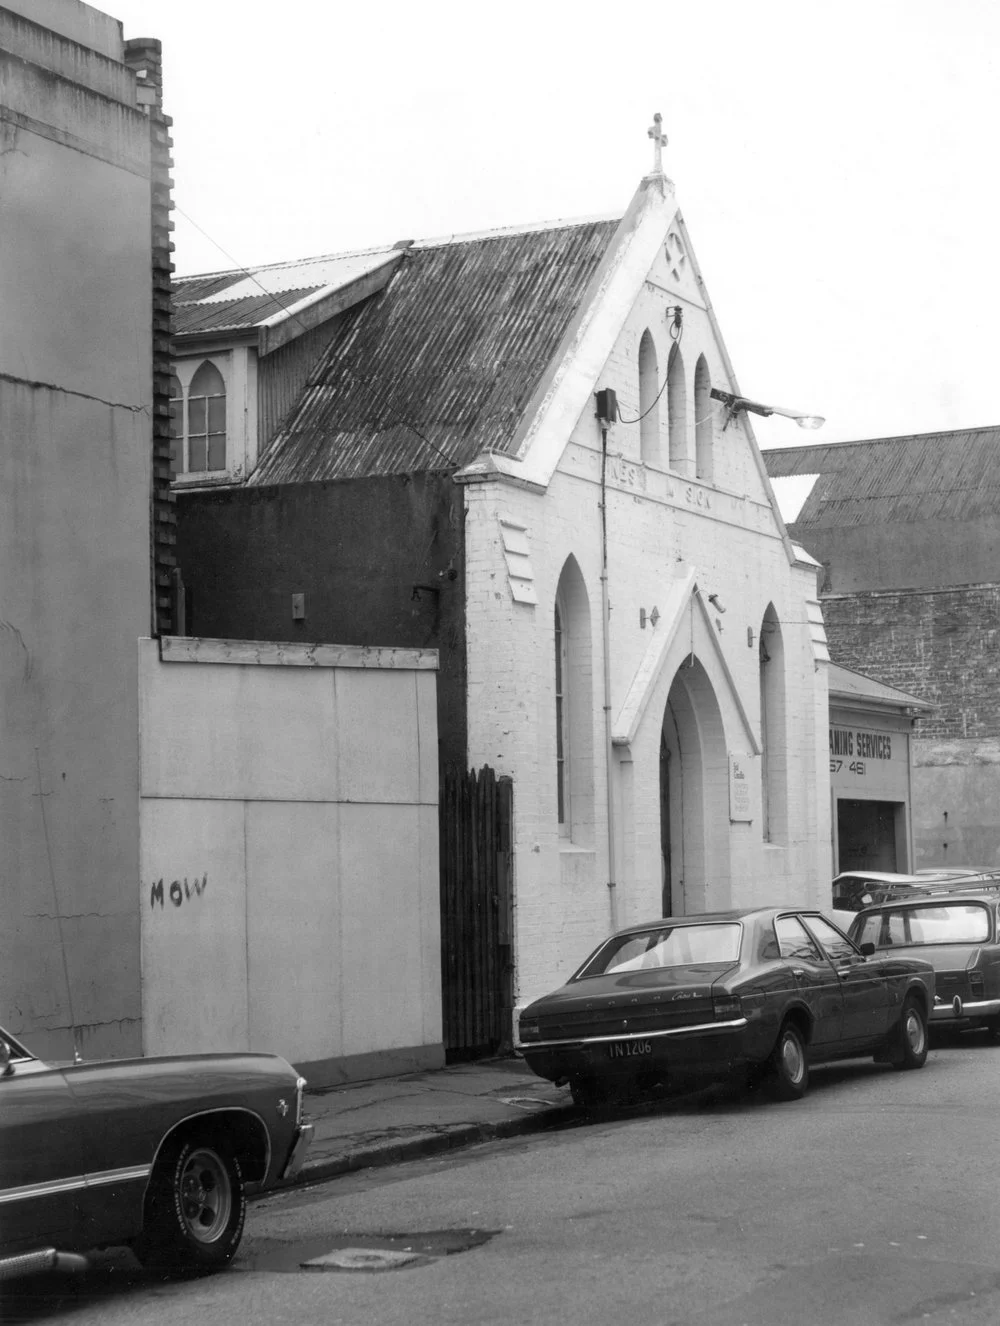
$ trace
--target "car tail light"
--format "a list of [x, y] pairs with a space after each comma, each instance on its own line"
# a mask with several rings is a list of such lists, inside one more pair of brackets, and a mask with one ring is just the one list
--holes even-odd
[[985, 997], [985, 984], [983, 972], [977, 970], [969, 972], [969, 982], [971, 993], [974, 998], [981, 999]]
[[303, 1108], [303, 1094], [308, 1080], [302, 1076], [298, 1076], [296, 1082], [296, 1126], [300, 1126], [302, 1122]]
[[540, 1027], [537, 1019], [528, 1019], [522, 1018], [519, 1022], [519, 1039], [524, 1042], [540, 1039]]
[[713, 996], [713, 1012], [716, 1020], [728, 1020], [742, 1016], [742, 1004], [740, 996], [727, 994]]

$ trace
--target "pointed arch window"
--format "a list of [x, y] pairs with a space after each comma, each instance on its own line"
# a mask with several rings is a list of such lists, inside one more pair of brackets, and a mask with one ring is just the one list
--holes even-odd
[[565, 673], [565, 645], [560, 607], [557, 601], [554, 611], [555, 712], [556, 732], [557, 798], [558, 822], [561, 828], [567, 822], [566, 751], [567, 747], [564, 681]]
[[695, 473], [697, 478], [707, 483], [712, 483], [714, 479], [714, 414], [711, 396], [711, 382], [707, 364], [704, 356], [700, 356], [696, 365], [694, 390], [695, 394], [695, 435], [696, 458]]
[[773, 605], [769, 605], [761, 623], [759, 641], [759, 659], [761, 762], [762, 834], [765, 841], [780, 842], [785, 840], [787, 832], [787, 781], [788, 755], [786, 726], [785, 665], [782, 633]]
[[173, 475], [224, 472], [227, 468], [227, 397], [225, 380], [217, 365], [207, 358], [196, 370], [185, 393], [178, 378], [174, 377], [171, 383], [171, 444]]
[[645, 464], [659, 465], [661, 461], [660, 450], [660, 427], [658, 365], [655, 341], [647, 328], [640, 339], [638, 362], [639, 380], [640, 433], [641, 460]]
[[591, 625], [589, 600], [582, 574], [575, 558], [569, 557], [563, 568], [556, 593], [553, 616], [555, 761], [557, 818], [560, 838], [589, 848], [594, 842], [594, 724]]
[[669, 444], [669, 467], [682, 473], [686, 471], [687, 457], [687, 410], [686, 387], [683, 358], [678, 347], [675, 343], [669, 354], [667, 376]]

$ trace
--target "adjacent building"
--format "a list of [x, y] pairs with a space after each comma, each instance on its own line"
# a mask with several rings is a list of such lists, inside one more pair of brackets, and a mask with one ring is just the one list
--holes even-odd
[[42, 1054], [72, 1052], [123, 1054], [140, 1050], [139, 916], [134, 896], [139, 864], [137, 639], [151, 631], [153, 340], [153, 166], [149, 90], [131, 63], [119, 22], [75, 0], [5, 0], [0, 11], [0, 508], [0, 847], [4, 923], [0, 928], [0, 983], [4, 1019]]
[[926, 702], [913, 738], [912, 810], [915, 866], [1000, 867], [1000, 519], [1000, 429], [991, 427], [766, 451], [765, 459], [773, 484], [786, 487], [801, 507], [788, 530], [823, 566], [821, 600], [834, 661]]

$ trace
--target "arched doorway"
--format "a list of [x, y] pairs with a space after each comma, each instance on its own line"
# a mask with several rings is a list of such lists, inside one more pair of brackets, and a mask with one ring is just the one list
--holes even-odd
[[662, 890], [664, 915], [679, 915], [727, 908], [730, 904], [728, 757], [721, 712], [712, 683], [699, 659], [693, 654], [677, 669], [669, 691], [662, 724], [660, 752], [660, 791]]

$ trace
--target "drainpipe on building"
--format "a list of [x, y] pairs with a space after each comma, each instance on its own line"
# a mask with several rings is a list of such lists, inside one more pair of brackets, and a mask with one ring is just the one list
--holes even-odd
[[602, 423], [601, 500], [601, 600], [604, 686], [604, 709], [607, 809], [608, 879], [611, 930], [618, 930], [617, 888], [615, 860], [616, 854], [616, 828], [614, 807], [610, 664], [610, 634], [607, 543], [607, 497], [606, 478], [608, 425]]

